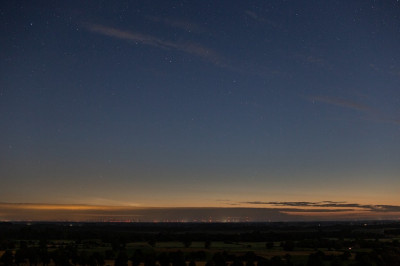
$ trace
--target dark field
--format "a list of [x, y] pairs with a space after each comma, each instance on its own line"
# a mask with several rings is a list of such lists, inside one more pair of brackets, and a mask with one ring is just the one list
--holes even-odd
[[355, 223], [343, 222], [299, 223], [134, 223], [0, 223], [0, 265], [124, 265], [135, 266], [140, 265], [151, 266], [158, 265], [162, 266], [205, 265], [209, 266], [298, 265], [400, 265], [400, 222], [385, 221], [381, 222], [359, 222]]

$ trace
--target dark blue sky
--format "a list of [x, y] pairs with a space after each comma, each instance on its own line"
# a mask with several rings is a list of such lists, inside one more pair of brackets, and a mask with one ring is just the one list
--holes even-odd
[[235, 204], [246, 207], [252, 201], [320, 201], [329, 200], [355, 202], [363, 204], [400, 204], [398, 193], [400, 186], [400, 7], [399, 1], [344, 1], [114, 1], [70, 1], [60, 4], [49, 1], [9, 1], [1, 4], [0, 171], [0, 202], [59, 203], [154, 206], [227, 206]]

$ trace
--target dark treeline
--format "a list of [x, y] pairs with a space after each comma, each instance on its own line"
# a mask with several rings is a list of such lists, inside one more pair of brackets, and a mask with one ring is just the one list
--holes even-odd
[[[122, 266], [194, 266], [201, 262], [208, 266], [302, 266], [324, 265], [337, 266], [343, 265], [364, 266], [383, 266], [400, 265], [400, 222], [383, 222], [381, 223], [278, 223], [198, 224], [190, 223], [161, 223], [157, 224], [145, 223], [32, 223], [0, 223], [0, 265], [9, 266], [21, 265], [40, 266], [54, 265], [67, 266], [76, 265], [99, 266], [109, 265]], [[251, 243], [261, 243], [265, 250], [281, 250], [285, 255], [261, 256], [251, 250]], [[243, 246], [246, 252], [232, 252], [213, 249], [213, 241]], [[159, 242], [181, 242], [182, 249], [166, 250], [158, 247]], [[310, 250], [302, 261], [290, 252]], [[128, 249], [128, 243], [143, 243], [141, 248]], [[203, 243], [201, 248], [191, 248], [192, 242]]]
[[307, 239], [336, 238], [342, 239], [349, 238], [380, 238], [393, 235], [398, 235], [400, 231], [400, 223], [396, 222], [370, 224], [360, 223], [356, 224], [348, 223], [327, 224], [313, 223], [202, 223], [35, 223], [31, 224], [21, 223], [0, 223], [0, 240], [24, 239], [29, 240], [34, 240], [43, 238], [50, 239], [63, 239], [68, 240], [91, 239], [101, 239], [105, 242], [109, 242], [113, 239], [118, 238], [128, 241], [147, 241], [151, 240], [162, 241], [182, 241], [189, 237], [191, 241], [204, 241], [208, 240], [215, 241], [250, 242], [256, 242], [290, 240], [297, 241]]
[[49, 251], [44, 247], [33, 248], [29, 247], [21, 247], [14, 253], [8, 250], [0, 257], [0, 265], [8, 266], [23, 265], [37, 266], [40, 265], [75, 266], [79, 265], [86, 266], [104, 266], [112, 260], [114, 266], [137, 266], [141, 265], [148, 266], [196, 266], [197, 261], [207, 261], [205, 266], [304, 266], [322, 266], [326, 265], [335, 266], [345, 265], [358, 266], [393, 266], [400, 265], [400, 248], [388, 248], [375, 250], [372, 252], [357, 253], [354, 260], [350, 261], [351, 253], [347, 252], [337, 256], [333, 255], [327, 255], [321, 251], [317, 251], [310, 254], [307, 259], [306, 263], [296, 264], [293, 260], [291, 255], [287, 254], [284, 256], [274, 256], [271, 258], [265, 258], [257, 255], [253, 252], [248, 252], [243, 255], [238, 255], [225, 252], [217, 252], [207, 259], [207, 254], [203, 251], [191, 252], [186, 254], [179, 250], [179, 251], [155, 253], [157, 252], [144, 253], [140, 250], [136, 250], [131, 257], [123, 250], [110, 254], [105, 255], [99, 252], [87, 253], [89, 252], [79, 252], [75, 245], [69, 245]]

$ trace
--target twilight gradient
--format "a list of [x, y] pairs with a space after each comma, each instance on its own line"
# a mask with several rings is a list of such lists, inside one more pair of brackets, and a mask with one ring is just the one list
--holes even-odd
[[[400, 3], [396, 1], [282, 1], [267, 1], [133, 1], [97, 2], [69, 1], [63, 4], [50, 1], [9, 1], [1, 4], [0, 119], [0, 202], [4, 203], [0, 210], [0, 219], [10, 219], [1, 215], [5, 203], [51, 204], [140, 207], [258, 208], [271, 208], [248, 202], [349, 202], [371, 206], [399, 206], [400, 200]], [[367, 209], [375, 214], [377, 209]]]

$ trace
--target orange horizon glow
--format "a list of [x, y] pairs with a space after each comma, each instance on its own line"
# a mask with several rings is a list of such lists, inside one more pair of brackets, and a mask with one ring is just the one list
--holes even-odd
[[[400, 215], [400, 211], [396, 211], [373, 209], [369, 209], [358, 207], [351, 207], [291, 206], [272, 206], [267, 204], [262, 206], [257, 206], [246, 204], [233, 206], [217, 207], [178, 207], [159, 207], [115, 206], [76, 204], [56, 204], [34, 203], [0, 203], [0, 220], [4, 221], [17, 220], [23, 220], [74, 221], [88, 221], [102, 219], [104, 220], [120, 218], [130, 221], [149, 220], [149, 216], [154, 220], [170, 220], [175, 217], [192, 217], [200, 216], [205, 217], [211, 212], [210, 216], [220, 216], [217, 220], [221, 220], [225, 213], [229, 213], [229, 216], [244, 217], [253, 215], [253, 218], [258, 221], [261, 219], [267, 220], [280, 221], [279, 219], [286, 221], [304, 219], [308, 220], [313, 219], [331, 220], [344, 219], [399, 219]], [[165, 213], [169, 214], [168, 218], [164, 218]]]

